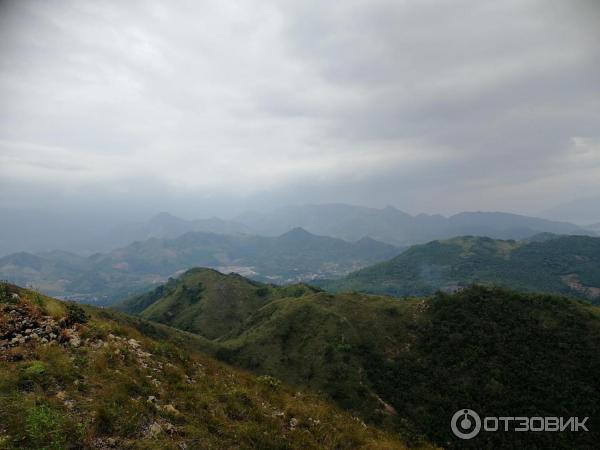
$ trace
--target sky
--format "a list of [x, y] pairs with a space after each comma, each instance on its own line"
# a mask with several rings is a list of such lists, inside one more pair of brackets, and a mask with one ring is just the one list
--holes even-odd
[[341, 1], [125, 1], [0, 1], [0, 207], [131, 215], [170, 211], [187, 217], [232, 216], [246, 209], [264, 209], [286, 204], [340, 202], [380, 207], [390, 204], [411, 213], [451, 213], [467, 210], [496, 210], [534, 214], [562, 202], [600, 194], [600, 8], [595, 0], [555, 0]]

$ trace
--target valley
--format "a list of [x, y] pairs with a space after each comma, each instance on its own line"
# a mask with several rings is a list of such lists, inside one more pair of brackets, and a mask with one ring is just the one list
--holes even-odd
[[129, 245], [104, 254], [100, 253], [85, 257], [61, 251], [48, 252], [36, 255], [24, 252], [13, 254], [0, 258], [0, 278], [20, 285], [33, 287], [47, 294], [98, 305], [107, 305], [163, 282], [192, 267], [200, 266], [239, 271], [255, 279], [283, 284], [330, 277], [339, 277], [359, 268], [391, 258], [402, 250], [366, 237], [353, 243], [334, 238], [313, 235], [298, 227], [277, 237], [265, 237], [249, 235], [228, 235], [200, 232], [190, 232], [172, 239], [151, 238], [144, 241], [137, 241]]

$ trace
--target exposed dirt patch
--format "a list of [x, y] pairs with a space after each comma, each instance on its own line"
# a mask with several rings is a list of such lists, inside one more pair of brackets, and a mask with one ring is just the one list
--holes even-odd
[[591, 299], [600, 298], [600, 288], [596, 287], [591, 287], [583, 285], [578, 278], [577, 274], [569, 274], [561, 277], [561, 280], [572, 289], [582, 294]]

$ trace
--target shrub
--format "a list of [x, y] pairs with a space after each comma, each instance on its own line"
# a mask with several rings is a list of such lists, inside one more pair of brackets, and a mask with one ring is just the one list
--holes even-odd
[[25, 428], [27, 439], [31, 448], [58, 449], [58, 450], [67, 448], [66, 420], [60, 413], [51, 409], [45, 405], [39, 405], [30, 409], [26, 416], [25, 423]]
[[278, 389], [281, 385], [281, 381], [278, 379], [272, 376], [268, 375], [263, 375], [258, 377], [257, 376], [257, 381], [260, 383], [273, 389]]
[[7, 302], [9, 298], [8, 292], [7, 288], [5, 284], [0, 284], [0, 302]]
[[40, 295], [36, 292], [37, 293], [34, 293], [32, 301], [34, 302], [32, 303], [39, 307], [42, 308], [45, 306], [45, 303]]
[[49, 378], [47, 375], [47, 370], [46, 366], [43, 362], [39, 361], [34, 361], [28, 366], [22, 370], [19, 381], [19, 387], [23, 390], [29, 391], [32, 390], [35, 384], [41, 385], [43, 387], [47, 387], [49, 384]]
[[87, 322], [89, 318], [87, 314], [84, 309], [80, 306], [74, 303], [67, 303], [67, 313], [66, 317], [67, 321], [73, 324], [79, 323], [82, 324]]
[[261, 287], [256, 290], [256, 295], [260, 297], [266, 297], [269, 293], [269, 288], [265, 287]]

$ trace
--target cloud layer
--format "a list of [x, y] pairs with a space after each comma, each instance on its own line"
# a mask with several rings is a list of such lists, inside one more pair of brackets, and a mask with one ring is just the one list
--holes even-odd
[[192, 201], [197, 208], [228, 204], [232, 209], [276, 203], [338, 201], [379, 205], [390, 203], [413, 212], [497, 209], [534, 212], [563, 200], [600, 193], [600, 67], [599, 34], [594, 24], [600, 12], [592, 0], [571, 2], [520, 0], [489, 2], [466, 0], [409, 2], [380, 0], [336, 2], [298, 1], [176, 2], [21, 1], [0, 4], [0, 195], [0, 205], [38, 207], [54, 204], [144, 205], [150, 211]]

